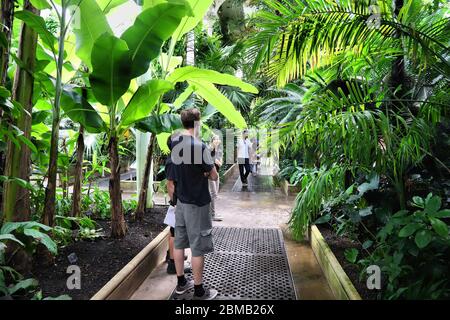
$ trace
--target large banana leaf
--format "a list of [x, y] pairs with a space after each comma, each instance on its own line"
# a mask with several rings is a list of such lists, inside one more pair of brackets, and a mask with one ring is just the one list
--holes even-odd
[[114, 34], [113, 33], [101, 8], [95, 0], [82, 0], [80, 3], [76, 18], [78, 20], [73, 31], [76, 36], [76, 55], [91, 69], [91, 55], [92, 49], [97, 38], [106, 32], [107, 33]]
[[39, 10], [50, 9], [51, 7], [51, 5], [45, 0], [31, 0], [32, 5], [37, 9]]
[[184, 92], [180, 94], [174, 102], [173, 104], [177, 109], [181, 107], [184, 102], [188, 99], [195, 90], [195, 88], [191, 85], [189, 85], [185, 90]]
[[170, 38], [182, 19], [188, 12], [188, 6], [182, 2], [177, 2], [173, 3], [164, 3], [145, 10], [137, 17], [133, 25], [125, 31], [121, 38], [127, 43], [131, 53], [131, 58], [132, 74], [133, 78], [141, 75], [147, 72], [151, 61], [157, 57], [164, 42]]
[[148, 116], [152, 110], [153, 110], [161, 96], [165, 93], [174, 88], [172, 83], [164, 80], [154, 79], [156, 80], [151, 80], [139, 87], [139, 88], [133, 96], [123, 113], [121, 123], [125, 126], [129, 125]]
[[196, 27], [198, 23], [202, 20], [208, 9], [214, 1], [212, 0], [187, 0], [193, 12], [193, 16], [188, 17], [188, 16], [184, 17], [178, 27], [174, 33], [172, 37], [175, 42], [181, 39], [182, 36]]
[[163, 3], [167, 3], [169, 1], [167, 0], [143, 0], [143, 8], [144, 10], [150, 8], [155, 7], [155, 6]]
[[[106, 14], [112, 9], [127, 2], [129, 0], [97, 0], [96, 2], [103, 12], [105, 14]], [[82, 0], [84, 1], [86, 0]]]
[[104, 122], [100, 116], [97, 112], [82, 95], [73, 88], [67, 86], [63, 89], [63, 93], [61, 99], [61, 106], [63, 110], [69, 118], [73, 121], [81, 124], [88, 132], [93, 133], [101, 133], [106, 126]]
[[105, 33], [95, 41], [91, 56], [93, 70], [89, 78], [94, 95], [99, 102], [110, 107], [114, 105], [117, 101], [128, 89], [131, 79], [131, 59], [128, 47], [125, 41], [109, 34]]
[[242, 116], [239, 111], [237, 111], [232, 103], [211, 83], [204, 81], [199, 80], [191, 82], [195, 87], [195, 92], [213, 106], [233, 124], [237, 127], [241, 129], [246, 127], [246, 121]]
[[245, 82], [234, 76], [228, 74], [224, 74], [211, 70], [201, 69], [191, 66], [181, 68], [177, 69], [166, 79], [169, 81], [173, 82], [174, 84], [179, 82], [188, 81], [188, 82], [197, 81], [207, 82], [222, 85], [226, 85], [230, 86], [239, 87], [242, 91], [258, 94], [258, 89], [252, 85]]
[[137, 122], [135, 125], [136, 128], [144, 132], [150, 132], [157, 135], [163, 133], [170, 133], [177, 129], [183, 128], [179, 114], [163, 114], [161, 115], [153, 115], [146, 118], [141, 121]]
[[26, 11], [19, 11], [15, 13], [15, 18], [22, 20], [26, 24], [38, 34], [42, 41], [47, 47], [49, 49], [53, 52], [55, 52], [55, 48], [56, 38], [52, 33], [47, 30], [46, 24], [43, 18], [29, 11], [25, 10]]

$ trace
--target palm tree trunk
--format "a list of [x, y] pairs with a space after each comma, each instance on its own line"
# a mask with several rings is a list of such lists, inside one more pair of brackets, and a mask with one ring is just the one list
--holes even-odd
[[[14, 13], [14, 0], [1, 0], [0, 23], [0, 31], [4, 33], [8, 44], [8, 48], [1, 48], [0, 51], [1, 55], [0, 59], [1, 63], [0, 68], [0, 85], [5, 85], [7, 76], [7, 72], [9, 61], [10, 53], [9, 55], [12, 32]], [[0, 114], [2, 111], [0, 109]], [[0, 116], [1, 119], [1, 113]]]
[[[25, 138], [30, 139], [31, 135], [31, 127], [32, 121], [31, 117], [33, 104], [32, 99], [33, 94], [34, 78], [32, 74], [29, 70], [33, 71], [35, 67], [37, 40], [37, 33], [25, 24], [22, 24], [18, 56], [25, 66], [25, 70], [17, 66], [13, 87], [13, 94], [12, 98], [23, 106], [24, 110], [15, 122], [15, 126], [22, 131]], [[3, 211], [5, 221], [25, 221], [30, 219], [30, 197], [29, 190], [20, 186], [15, 182], [6, 182], [4, 186], [4, 196]], [[30, 177], [31, 157], [31, 152], [28, 146], [23, 144], [18, 148], [10, 139], [7, 144], [7, 152], [5, 166], [5, 175], [11, 177], [19, 178], [28, 182]], [[24, 1], [24, 9], [39, 15], [39, 11], [32, 6], [29, 0]]]
[[[8, 64], [9, 64], [10, 50], [12, 31], [13, 26], [14, 10], [14, 4], [13, 0], [1, 0], [0, 19], [0, 30], [5, 36], [7, 44], [7, 48], [1, 47], [0, 50], [0, 86], [5, 86], [6, 84]], [[0, 175], [4, 175], [5, 165], [5, 152], [1, 151], [0, 154]], [[0, 188], [0, 208], [4, 207], [3, 206], [3, 190], [4, 189]], [[3, 111], [4, 110], [0, 109], [0, 126], [2, 121], [3, 115]]]
[[116, 135], [112, 135], [109, 142], [110, 168], [111, 173], [109, 183], [109, 189], [111, 201], [111, 236], [114, 238], [122, 238], [125, 236], [127, 229], [123, 214], [122, 205], [122, 198], [120, 184], [120, 170], [118, 148], [118, 139]]
[[156, 134], [151, 134], [150, 141], [148, 145], [147, 155], [145, 165], [144, 173], [140, 190], [138, 202], [138, 206], [136, 212], [136, 220], [142, 220], [144, 215], [147, 196], [149, 185], [149, 179], [151, 172], [151, 164], [153, 160], [153, 153]]
[[82, 167], [83, 163], [84, 147], [85, 149], [84, 140], [84, 128], [80, 125], [78, 138], [77, 139], [77, 161], [75, 166], [73, 192], [72, 203], [71, 216], [76, 217], [81, 216], [81, 191], [83, 174]]
[[52, 110], [53, 119], [52, 124], [52, 130], [50, 148], [50, 155], [48, 173], [48, 181], [45, 194], [43, 223], [50, 226], [53, 226], [55, 213], [56, 207], [55, 209], [57, 171], [58, 151], [60, 117], [60, 105], [62, 90], [62, 73], [64, 61], [64, 37], [63, 30], [66, 24], [66, 9], [64, 6], [61, 13], [61, 22], [60, 20], [61, 29], [59, 39], [58, 51], [57, 72], [55, 91], [55, 98]]

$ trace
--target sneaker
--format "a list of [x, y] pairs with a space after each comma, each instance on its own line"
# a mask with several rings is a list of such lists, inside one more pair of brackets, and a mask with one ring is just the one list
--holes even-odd
[[180, 295], [185, 293], [189, 290], [193, 288], [194, 288], [194, 281], [192, 280], [187, 280], [184, 286], [181, 286], [177, 285], [175, 290], [176, 294]]
[[193, 300], [212, 300], [217, 296], [218, 292], [217, 290], [213, 289], [209, 289], [205, 288], [205, 292], [204, 295], [199, 297], [194, 295], [193, 298]]
[[222, 221], [223, 219], [221, 216], [217, 215], [216, 215], [212, 217], [212, 220], [215, 221]]

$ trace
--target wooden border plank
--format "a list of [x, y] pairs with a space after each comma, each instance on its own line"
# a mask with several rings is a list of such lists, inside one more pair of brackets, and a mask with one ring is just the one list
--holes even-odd
[[331, 250], [317, 227], [314, 224], [311, 228], [311, 246], [318, 261], [323, 271], [331, 289], [336, 298], [340, 300], [362, 300], [361, 297]]
[[168, 226], [126, 265], [90, 299], [93, 300], [123, 300], [128, 299], [154, 269], [158, 265], [164, 260], [168, 247], [168, 240], [170, 233], [170, 229]]

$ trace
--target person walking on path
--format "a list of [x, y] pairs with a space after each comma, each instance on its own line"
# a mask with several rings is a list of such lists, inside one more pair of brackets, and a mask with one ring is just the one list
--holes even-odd
[[[219, 189], [220, 179], [215, 180], [209, 180], [209, 189], [211, 198], [210, 211], [213, 221], [221, 221], [224, 219], [216, 213], [216, 204], [218, 196]], [[212, 135], [210, 143], [211, 157], [218, 172], [222, 165], [222, 161], [223, 153], [220, 147], [221, 141], [217, 135]]]
[[[210, 205], [211, 199], [208, 187], [208, 180], [218, 180], [218, 174], [210, 155], [208, 147], [198, 139], [196, 134], [200, 128], [200, 113], [196, 108], [181, 111], [181, 120], [185, 130], [174, 143], [171, 155], [172, 161], [175, 166], [175, 173], [177, 181], [177, 204], [175, 212], [175, 244], [174, 257], [178, 280], [175, 293], [181, 295], [194, 288], [193, 300], [210, 300], [216, 298], [218, 291], [203, 286], [204, 255], [213, 251], [212, 230], [212, 218], [210, 214]], [[191, 248], [192, 258], [191, 262], [194, 281], [185, 279], [184, 270], [184, 252], [185, 248]]]
[[[243, 130], [242, 137], [238, 141], [237, 147], [238, 151], [237, 150], [238, 161], [240, 176], [241, 181], [243, 186], [247, 186], [248, 184], [247, 178], [251, 171], [250, 164], [250, 158], [249, 160], [250, 155], [251, 143], [248, 137], [248, 130]], [[245, 173], [244, 171], [245, 168]]]

